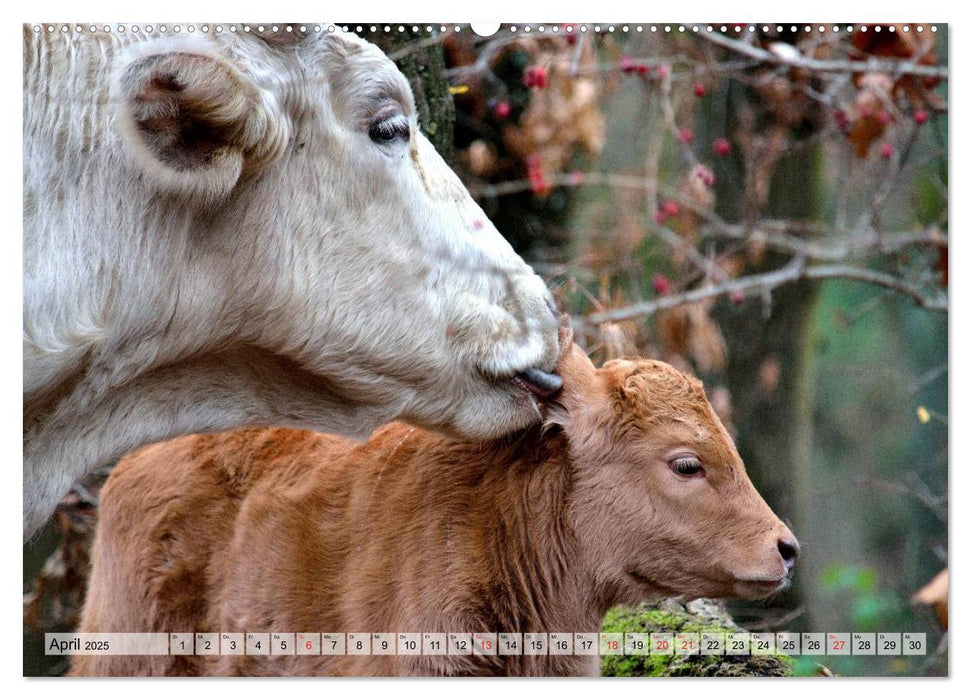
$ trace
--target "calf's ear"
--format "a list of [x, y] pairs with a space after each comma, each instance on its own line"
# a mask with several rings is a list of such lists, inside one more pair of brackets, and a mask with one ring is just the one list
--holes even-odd
[[217, 201], [229, 194], [242, 179], [257, 172], [281, 153], [289, 135], [288, 125], [273, 96], [261, 88], [208, 45], [184, 41], [171, 42], [159, 41], [133, 48], [124, 58], [112, 82], [112, 99], [117, 108], [116, 119], [124, 145], [139, 167], [160, 189], [175, 194]]
[[601, 370], [609, 393], [614, 401], [621, 406], [635, 405], [645, 400], [649, 393], [648, 379], [641, 370], [639, 363], [635, 361], [623, 359], [617, 359], [605, 363]]

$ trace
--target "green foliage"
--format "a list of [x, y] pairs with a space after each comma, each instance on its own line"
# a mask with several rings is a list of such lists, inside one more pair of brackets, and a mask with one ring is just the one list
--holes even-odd
[[[843, 280], [824, 283], [816, 316], [819, 332], [812, 468], [809, 477], [814, 496], [802, 532], [812, 533], [812, 546], [806, 549], [797, 572], [808, 600], [804, 631], [926, 631], [931, 648], [940, 631], [931, 618], [909, 604], [907, 599], [940, 570], [943, 561], [933, 553], [946, 550], [946, 500], [937, 513], [917, 494], [947, 495], [947, 424], [941, 421], [919, 422], [917, 405], [947, 416], [947, 318], [922, 311], [906, 300]], [[923, 658], [861, 657], [816, 658], [839, 675], [888, 675], [927, 674]]]
[[877, 572], [869, 567], [856, 567], [832, 564], [825, 569], [820, 577], [820, 584], [823, 589], [831, 593], [840, 593], [848, 591], [860, 593], [872, 591], [875, 587], [877, 582]]
[[906, 602], [894, 593], [879, 588], [879, 577], [877, 571], [871, 568], [838, 564], [833, 563], [826, 567], [820, 576], [820, 590], [832, 597], [834, 605], [843, 605], [846, 609], [847, 619], [853, 630], [862, 632], [877, 631], [892, 628], [901, 622], [899, 611], [906, 609]]

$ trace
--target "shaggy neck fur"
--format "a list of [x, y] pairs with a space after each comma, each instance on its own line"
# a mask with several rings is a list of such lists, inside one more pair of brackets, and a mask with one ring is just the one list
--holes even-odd
[[[343, 589], [337, 617], [328, 612], [323, 619], [337, 629], [381, 631], [555, 632], [598, 631], [603, 614], [613, 601], [609, 592], [598, 591], [591, 573], [598, 563], [587, 561], [574, 528], [573, 495], [575, 468], [566, 434], [557, 426], [483, 444], [456, 443], [398, 424], [378, 431], [367, 444], [352, 450], [341, 463], [341, 482], [325, 487], [347, 495], [337, 525], [350, 541], [336, 575], [353, 582]], [[396, 657], [399, 673], [497, 675], [588, 675], [597, 669], [587, 656]], [[358, 663], [349, 656], [350, 666], [337, 672], [372, 674], [374, 658]], [[385, 581], [382, 592], [358, 590], [362, 582]], [[318, 592], [323, 606], [334, 606], [327, 589]], [[400, 568], [404, 562], [422, 562], [417, 568]], [[399, 536], [387, 533], [396, 526]]]
[[[453, 600], [475, 600], [476, 606], [457, 612], [465, 630], [507, 632], [597, 632], [605, 609], [598, 599], [590, 572], [594, 567], [584, 559], [573, 525], [572, 504], [574, 473], [567, 437], [557, 426], [540, 435], [534, 431], [508, 444], [497, 443], [482, 449], [479, 457], [455, 468], [466, 471], [470, 502], [464, 515], [454, 527], [453, 550], [465, 553], [468, 563], [455, 563], [456, 570], [466, 565], [483, 577], [481, 581], [462, 579], [455, 582], [466, 589], [456, 591], [451, 582], [441, 586], [444, 595]], [[589, 673], [589, 660], [583, 657], [559, 657], [550, 655], [483, 658], [470, 662], [454, 661], [462, 671], [476, 673], [486, 669], [506, 675], [572, 675]], [[441, 471], [423, 474], [416, 487], [447, 499], [451, 488], [443, 487]], [[469, 449], [456, 446], [456, 461], [468, 457]], [[439, 622], [457, 623], [444, 611]]]

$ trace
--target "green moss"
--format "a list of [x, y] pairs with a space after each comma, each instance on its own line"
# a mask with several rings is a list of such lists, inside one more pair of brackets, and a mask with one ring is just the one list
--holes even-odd
[[689, 614], [671, 610], [654, 608], [643, 606], [635, 609], [620, 607], [610, 610], [604, 618], [603, 627], [603, 632], [644, 632], [683, 631], [683, 626], [689, 622]]
[[[681, 655], [603, 656], [601, 660], [601, 673], [605, 676], [648, 677], [697, 676], [710, 677], [793, 676], [793, 659], [780, 653], [763, 656], [685, 656]], [[650, 605], [645, 604], [634, 608], [614, 608], [605, 615], [602, 627], [604, 632], [624, 633], [663, 632], [737, 632], [742, 630], [731, 619], [720, 605], [711, 601], [698, 600], [687, 604], [671, 601]]]

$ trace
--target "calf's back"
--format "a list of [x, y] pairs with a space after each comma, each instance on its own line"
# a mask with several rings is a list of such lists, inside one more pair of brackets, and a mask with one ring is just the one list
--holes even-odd
[[[524, 440], [506, 445], [456, 443], [403, 424], [390, 424], [364, 444], [311, 432], [276, 429], [191, 436], [144, 448], [121, 461], [105, 487], [94, 554], [94, 570], [81, 630], [93, 632], [205, 631], [262, 632], [366, 632], [547, 631], [542, 616], [564, 617], [560, 610], [542, 610], [542, 588], [568, 587], [569, 571], [530, 571], [540, 564], [533, 551], [570, 547], [570, 535], [552, 517], [564, 513], [569, 474], [549, 440]], [[104, 657], [76, 657], [73, 675], [354, 675], [576, 673], [593, 671], [582, 657], [473, 659], [426, 656], [286, 656]], [[571, 620], [577, 629], [597, 630], [599, 618]], [[508, 562], [509, 548], [522, 547], [522, 561]], [[521, 601], [493, 610], [482, 601]], [[531, 501], [523, 511], [514, 513], [527, 496]]]

